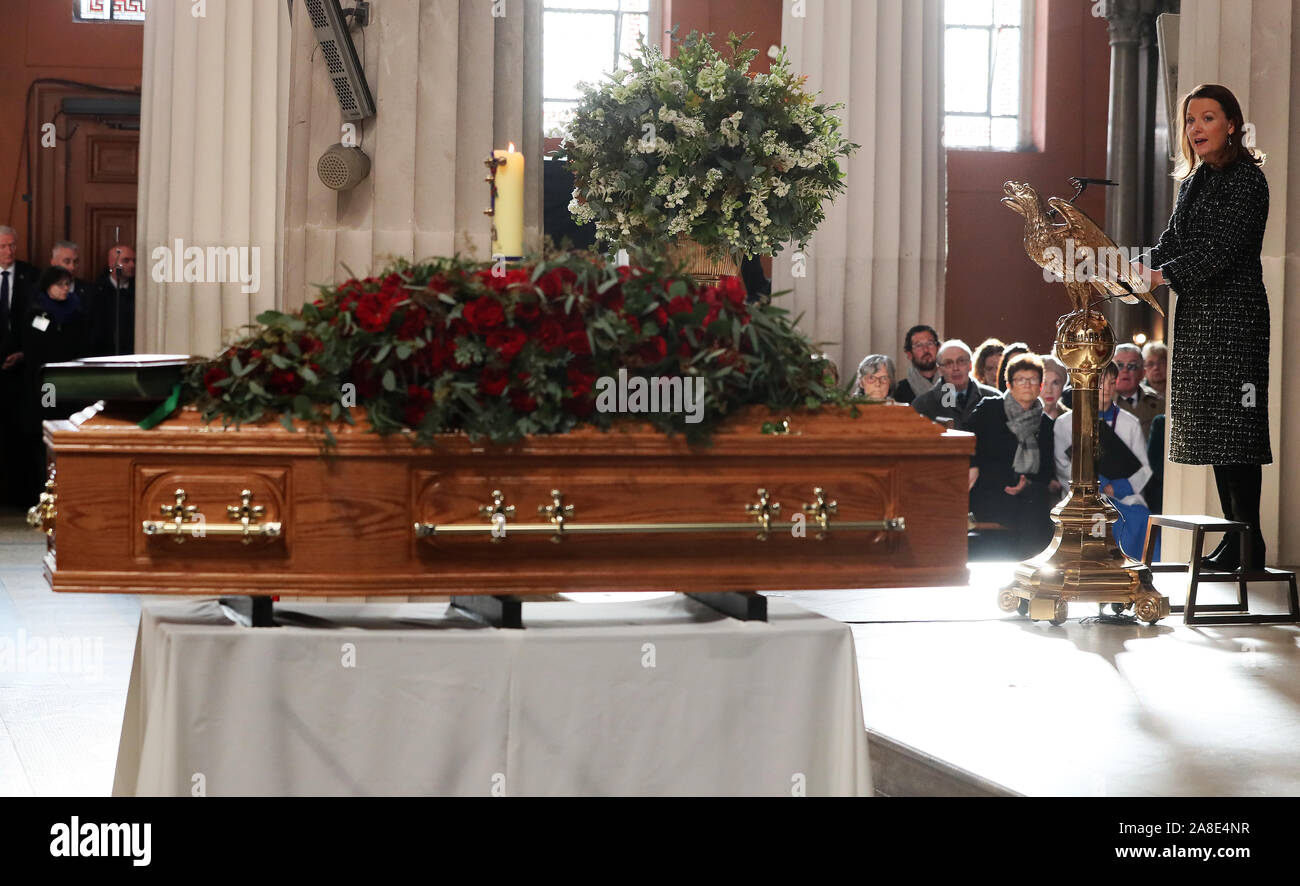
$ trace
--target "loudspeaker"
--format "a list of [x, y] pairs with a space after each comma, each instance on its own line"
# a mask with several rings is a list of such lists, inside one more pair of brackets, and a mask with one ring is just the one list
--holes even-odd
[[370, 158], [358, 147], [349, 147], [337, 142], [326, 150], [318, 160], [317, 168], [318, 176], [326, 186], [335, 190], [349, 190], [361, 182], [370, 172]]
[[345, 120], [359, 120], [375, 116], [374, 102], [346, 25], [346, 17], [337, 0], [303, 0], [310, 18]]

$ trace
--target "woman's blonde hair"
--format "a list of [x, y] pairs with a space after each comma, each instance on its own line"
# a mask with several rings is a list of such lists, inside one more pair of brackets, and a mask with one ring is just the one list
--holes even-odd
[[1190, 102], [1196, 99], [1210, 99], [1216, 101], [1235, 130], [1230, 136], [1226, 148], [1224, 165], [1230, 165], [1240, 159], [1259, 165], [1267, 159], [1265, 154], [1244, 144], [1245, 123], [1241, 106], [1233, 93], [1227, 87], [1217, 84], [1201, 84], [1185, 95], [1180, 104], [1179, 126], [1179, 155], [1173, 177], [1181, 182], [1193, 173], [1202, 161], [1196, 156], [1187, 133], [1186, 121]]

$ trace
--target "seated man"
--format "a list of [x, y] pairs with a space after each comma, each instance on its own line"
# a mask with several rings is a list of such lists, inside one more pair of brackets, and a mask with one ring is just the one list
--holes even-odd
[[981, 400], [988, 396], [998, 396], [998, 391], [994, 388], [978, 383], [971, 378], [972, 355], [968, 346], [958, 338], [942, 343], [938, 353], [938, 367], [941, 378], [940, 383], [911, 402], [911, 407], [928, 418], [948, 424], [958, 430], [969, 430], [969, 418]]
[[1167, 370], [1168, 348], [1164, 342], [1158, 341], [1147, 342], [1142, 351], [1144, 362], [1145, 377], [1143, 385], [1150, 388], [1156, 393], [1167, 398]]
[[1145, 373], [1142, 351], [1135, 344], [1127, 343], [1116, 346], [1114, 363], [1119, 373], [1115, 383], [1115, 401], [1120, 408], [1134, 415], [1139, 421], [1143, 442], [1149, 437], [1151, 421], [1156, 415], [1165, 413], [1165, 398], [1142, 383]]
[[926, 325], [917, 325], [908, 330], [904, 338], [904, 354], [909, 367], [906, 377], [897, 381], [892, 396], [897, 402], [910, 404], [914, 399], [932, 388], [938, 383], [937, 354], [939, 343], [938, 333], [931, 327]]
[[[1147, 454], [1147, 447], [1136, 416], [1120, 409], [1114, 401], [1115, 381], [1119, 371], [1113, 362], [1108, 364], [1102, 376], [1099, 394], [1099, 430], [1100, 451], [1097, 456], [1098, 484], [1102, 493], [1109, 498], [1121, 515], [1114, 528], [1115, 536], [1125, 554], [1134, 559], [1140, 559], [1150, 512], [1142, 492], [1152, 476]], [[1057, 479], [1067, 494], [1070, 483], [1072, 458], [1072, 424], [1076, 412], [1067, 412], [1057, 419], [1054, 426], [1054, 453]]]

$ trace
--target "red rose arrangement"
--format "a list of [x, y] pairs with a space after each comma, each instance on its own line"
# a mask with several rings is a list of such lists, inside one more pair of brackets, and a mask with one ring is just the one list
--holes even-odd
[[378, 433], [409, 431], [429, 443], [435, 434], [458, 431], [504, 443], [534, 433], [562, 433], [584, 422], [606, 427], [618, 417], [595, 408], [599, 378], [625, 372], [650, 376], [703, 376], [705, 383], [705, 422], [689, 426], [680, 412], [637, 415], [666, 430], [704, 439], [711, 425], [738, 406], [763, 402], [774, 408], [819, 404], [838, 396], [825, 388], [811, 357], [817, 351], [778, 306], [749, 304], [741, 281], [724, 277], [716, 286], [702, 287], [652, 256], [642, 266], [612, 267], [595, 255], [577, 252], [553, 254], [509, 269], [450, 257], [416, 265], [400, 263], [381, 276], [344, 281], [295, 313], [266, 312], [257, 318], [262, 327], [209, 363], [198, 364], [188, 380], [187, 398], [200, 404], [206, 418], [238, 423], [277, 417], [290, 429], [298, 422], [321, 427], [329, 440], [331, 421], [355, 422], [353, 409], [362, 409]]

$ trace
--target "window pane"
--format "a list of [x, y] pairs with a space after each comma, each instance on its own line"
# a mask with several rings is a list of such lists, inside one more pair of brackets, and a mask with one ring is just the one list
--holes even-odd
[[649, 26], [648, 16], [643, 14], [623, 14], [622, 19], [621, 43], [619, 51], [618, 67], [630, 70], [630, 64], [625, 56], [637, 53], [637, 43], [638, 37], [645, 37]]
[[992, 89], [991, 113], [999, 115], [1017, 115], [1020, 111], [1020, 28], [1002, 28], [996, 31]]
[[579, 9], [602, 10], [616, 10], [620, 7], [618, 0], [545, 0], [544, 9]]
[[146, 0], [78, 0], [77, 6], [74, 10], [74, 19], [88, 21], [110, 20], [143, 22], [145, 18]]
[[544, 104], [543, 132], [546, 137], [560, 137], [564, 135], [572, 118], [576, 103], [571, 102], [547, 101]]
[[622, 9], [626, 11], [636, 11], [649, 12], [649, 0], [622, 0]]
[[992, 24], [992, 0], [945, 0], [944, 15], [945, 24], [950, 25], [957, 24], [988, 25]]
[[989, 147], [989, 128], [990, 120], [986, 117], [974, 117], [946, 116], [945, 121], [944, 144], [949, 147]]
[[581, 97], [576, 85], [580, 80], [597, 84], [610, 69], [614, 59], [614, 16], [601, 14], [548, 12], [544, 15], [544, 98], [549, 99], [576, 99]]
[[994, 14], [995, 24], [1018, 26], [1022, 25], [1022, 0], [995, 0], [994, 5], [995, 9]]
[[1009, 118], [992, 118], [990, 147], [1007, 150], [1015, 150], [1019, 148], [1020, 130], [1018, 118], [1013, 117]]
[[987, 113], [988, 63], [988, 38], [990, 32], [982, 29], [950, 28], [945, 31], [945, 72], [944, 76], [945, 110], [955, 112]]

